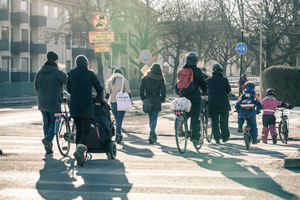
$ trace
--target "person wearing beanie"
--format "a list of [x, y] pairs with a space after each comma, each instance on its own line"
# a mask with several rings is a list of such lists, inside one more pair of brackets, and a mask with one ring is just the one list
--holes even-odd
[[105, 98], [111, 102], [112, 111], [116, 122], [116, 139], [117, 143], [121, 143], [123, 137], [121, 133], [122, 127], [122, 122], [126, 111], [118, 111], [117, 109], [117, 105], [116, 96], [121, 90], [122, 84], [123, 82], [123, 86], [122, 91], [124, 91], [128, 93], [131, 99], [131, 92], [129, 84], [125, 77], [124, 78], [123, 72], [120, 68], [116, 68], [111, 76], [108, 80], [108, 82], [106, 86], [106, 96]]
[[[230, 135], [228, 127], [229, 113], [231, 109], [228, 97], [228, 95], [231, 91], [231, 86], [230, 88], [229, 82], [227, 78], [223, 77], [223, 67], [219, 64], [213, 64], [213, 70], [212, 77], [207, 79], [208, 89], [208, 97], [209, 109], [212, 122], [212, 133], [217, 144], [219, 144], [222, 137], [224, 143], [229, 140]], [[222, 133], [220, 135], [220, 128]]]
[[[204, 78], [204, 76], [200, 68], [197, 67], [198, 60], [198, 56], [197, 53], [193, 52], [189, 52], [186, 56], [186, 62], [182, 69], [192, 69], [193, 73], [193, 77], [194, 89], [193, 91], [187, 94], [184, 94], [183, 97], [185, 97], [190, 100], [192, 105], [191, 108], [189, 115], [191, 117], [192, 137], [193, 144], [194, 146], [198, 146], [199, 144], [203, 143], [203, 138], [200, 137], [200, 120], [199, 120], [201, 109], [201, 95], [200, 88], [204, 94], [205, 93], [207, 92], [207, 84]], [[175, 90], [175, 94], [180, 94], [176, 86]]]
[[52, 142], [54, 137], [54, 126], [56, 118], [55, 119], [54, 113], [61, 112], [61, 107], [58, 99], [62, 97], [62, 88], [63, 84], [66, 84], [67, 78], [65, 73], [58, 69], [58, 55], [52, 51], [47, 52], [47, 60], [41, 68], [36, 74], [34, 81], [34, 87], [37, 93], [38, 103], [38, 109], [41, 111], [43, 119], [43, 125], [44, 137], [42, 141], [47, 154], [53, 154], [52, 146]]
[[161, 104], [165, 102], [166, 95], [166, 91], [165, 80], [160, 64], [154, 63], [146, 73], [144, 77], [142, 78], [139, 89], [140, 91], [140, 97], [143, 102], [147, 97], [149, 98], [153, 98], [153, 106], [152, 110], [148, 113], [149, 121], [150, 132], [148, 140], [150, 144], [152, 144], [157, 141], [157, 135], [155, 130], [156, 128], [159, 111], [161, 111], [162, 107]]
[[95, 88], [97, 95], [96, 97], [97, 101], [101, 101], [103, 94], [102, 95], [103, 89], [98, 79], [94, 73], [88, 69], [89, 63], [87, 59], [84, 55], [80, 55], [75, 58], [76, 68], [72, 70], [68, 73], [67, 90], [70, 94], [70, 115], [74, 120], [76, 127], [76, 142], [77, 148], [73, 155], [76, 159], [79, 166], [84, 166], [84, 153], [87, 149], [87, 144], [90, 132], [91, 123], [94, 117], [93, 104], [92, 93], [92, 89]]

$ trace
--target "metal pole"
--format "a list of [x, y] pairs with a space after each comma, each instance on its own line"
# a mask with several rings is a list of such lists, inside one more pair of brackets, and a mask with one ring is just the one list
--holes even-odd
[[130, 84], [130, 77], [129, 62], [129, 32], [128, 23], [127, 26], [127, 79]]
[[259, 93], [259, 97], [262, 98], [262, 16], [263, 12], [262, 8], [263, 2], [261, 2], [261, 7], [260, 22], [260, 82]]
[[[239, 84], [239, 97], [242, 93], [241, 83], [242, 69], [242, 53], [241, 55], [240, 70], [240, 76], [239, 81], [240, 79]], [[242, 36], [241, 34], [242, 38], [241, 36], [241, 41], [243, 44], [243, 29], [242, 31]]]

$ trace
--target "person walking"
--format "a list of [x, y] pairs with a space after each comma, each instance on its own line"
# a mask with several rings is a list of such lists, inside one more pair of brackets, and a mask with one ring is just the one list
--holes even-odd
[[[110, 77], [106, 86], [106, 94], [105, 98], [108, 99], [110, 98], [111, 105], [113, 114], [116, 122], [116, 139], [117, 143], [121, 143], [123, 137], [121, 133], [122, 127], [122, 122], [126, 111], [118, 111], [117, 108], [116, 96], [121, 90], [126, 92], [128, 93], [130, 98], [131, 98], [131, 92], [128, 81], [124, 78], [124, 76], [123, 72], [120, 68], [116, 68], [113, 72], [112, 76]], [[123, 83], [123, 88], [122, 86]]]
[[41, 68], [37, 73], [34, 80], [34, 88], [37, 93], [38, 105], [38, 110], [40, 110], [42, 114], [43, 120], [43, 125], [44, 137], [42, 140], [42, 142], [46, 151], [46, 154], [53, 154], [52, 146], [52, 142], [54, 137], [54, 125], [56, 119], [54, 115], [57, 112], [61, 112], [61, 107], [58, 99], [62, 97], [63, 93], [62, 92], [62, 88], [63, 84], [66, 84], [67, 78], [65, 73], [58, 69], [58, 62], [59, 56], [53, 51], [49, 51], [47, 54], [47, 60]]
[[89, 63], [87, 58], [83, 55], [80, 55], [75, 58], [76, 68], [72, 70], [68, 73], [67, 91], [70, 93], [70, 115], [74, 120], [76, 127], [76, 143], [77, 147], [75, 152], [73, 154], [76, 159], [79, 166], [84, 166], [84, 153], [87, 149], [87, 145], [88, 139], [90, 132], [91, 124], [94, 117], [93, 107], [92, 88], [94, 87], [97, 93], [96, 100], [101, 102], [103, 95], [103, 89], [98, 79], [94, 73], [88, 69]]
[[[227, 78], [223, 77], [223, 67], [219, 64], [213, 64], [213, 70], [212, 77], [207, 79], [208, 87], [208, 100], [210, 113], [212, 121], [212, 131], [215, 141], [219, 145], [221, 137], [224, 143], [229, 140], [230, 135], [228, 127], [229, 112], [231, 109], [228, 97], [227, 95], [232, 91]], [[220, 136], [220, 128], [222, 133]]]
[[153, 97], [153, 106], [152, 111], [148, 112], [149, 121], [150, 133], [149, 138], [148, 140], [150, 144], [152, 144], [157, 141], [157, 135], [155, 131], [155, 127], [156, 128], [159, 111], [161, 111], [162, 107], [161, 105], [165, 102], [166, 95], [166, 91], [165, 80], [163, 73], [159, 64], [155, 63], [150, 67], [150, 69], [145, 75], [142, 79], [140, 85], [140, 97], [142, 101], [146, 98], [149, 97]]

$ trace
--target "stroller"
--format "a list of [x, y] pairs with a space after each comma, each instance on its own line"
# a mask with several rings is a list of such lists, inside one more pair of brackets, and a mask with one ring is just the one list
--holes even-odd
[[115, 130], [114, 128], [113, 121], [111, 121], [110, 111], [111, 109], [107, 102], [103, 100], [100, 102], [95, 102], [95, 98], [93, 96], [94, 102], [93, 100], [94, 118], [93, 122], [91, 125], [91, 130], [87, 145], [87, 153], [106, 153], [108, 157], [115, 159], [117, 151], [116, 149], [116, 145], [112, 138], [115, 134]]

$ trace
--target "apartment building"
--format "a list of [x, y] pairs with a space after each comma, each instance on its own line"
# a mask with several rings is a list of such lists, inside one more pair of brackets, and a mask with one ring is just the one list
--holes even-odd
[[97, 75], [97, 63], [95, 57], [94, 49], [87, 42], [83, 42], [69, 36], [63, 29], [63, 25], [68, 18], [68, 13], [59, 5], [59, 1], [41, 0], [0, 0], [0, 89], [0, 96], [9, 96], [34, 95], [35, 93], [33, 86], [34, 77], [36, 73], [46, 60], [46, 53], [51, 50], [57, 52], [59, 56], [59, 66], [63, 71], [67, 72], [74, 67], [74, 60], [77, 55], [82, 54], [86, 55], [90, 62], [90, 67]]

